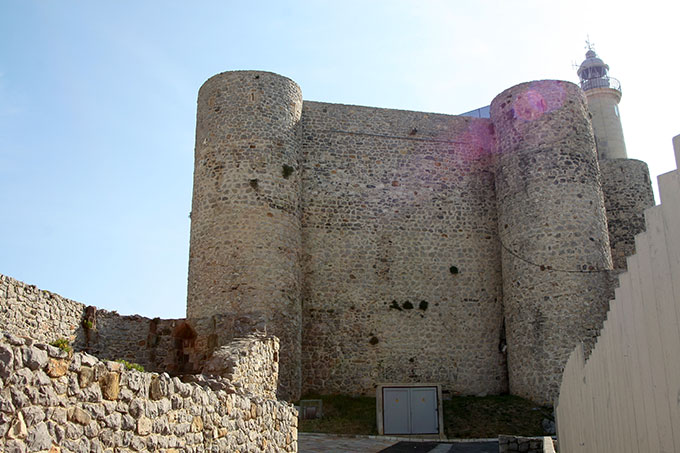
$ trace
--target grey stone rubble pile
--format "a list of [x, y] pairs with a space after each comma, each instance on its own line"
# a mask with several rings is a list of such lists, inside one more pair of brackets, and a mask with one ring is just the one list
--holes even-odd
[[[517, 436], [499, 435], [499, 453], [506, 453], [520, 452], [527, 453], [543, 453], [544, 451], [545, 437], [523, 437]], [[555, 450], [547, 450], [551, 452]]]
[[[224, 451], [237, 452], [297, 452], [297, 413], [291, 405], [262, 397], [261, 394], [236, 393], [237, 389], [221, 377], [194, 376], [193, 382], [187, 383], [166, 374], [146, 373], [126, 369], [122, 363], [102, 361], [86, 353], [68, 354], [61, 349], [3, 332], [0, 336], [0, 450], [7, 452], [49, 451], [54, 452], [154, 451], [183, 452]], [[258, 390], [252, 384], [250, 390]]]

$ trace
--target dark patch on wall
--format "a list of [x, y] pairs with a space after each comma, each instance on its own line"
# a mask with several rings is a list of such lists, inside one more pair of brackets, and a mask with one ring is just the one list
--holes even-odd
[[282, 175], [284, 179], [288, 179], [293, 172], [294, 172], [295, 168], [289, 165], [285, 164], [282, 167]]

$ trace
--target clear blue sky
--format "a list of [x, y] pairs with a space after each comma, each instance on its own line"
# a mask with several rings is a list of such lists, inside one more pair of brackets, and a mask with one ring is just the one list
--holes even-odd
[[78, 301], [125, 314], [138, 313], [148, 316], [182, 317], [185, 309], [196, 97], [199, 86], [214, 73], [237, 69], [267, 70], [287, 75], [302, 87], [304, 99], [456, 114], [486, 105], [501, 91], [523, 81], [548, 78], [578, 81], [572, 64], [584, 59], [584, 42], [588, 33], [598, 53], [611, 66], [611, 75], [621, 80], [624, 95], [620, 107], [629, 156], [649, 162], [652, 176], [675, 169], [670, 138], [680, 133], [678, 79], [678, 2], [516, 1], [368, 1], [96, 1], [0, 0], [0, 272]]

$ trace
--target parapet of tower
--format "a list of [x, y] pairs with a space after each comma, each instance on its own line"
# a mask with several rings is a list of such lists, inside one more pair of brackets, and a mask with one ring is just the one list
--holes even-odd
[[[612, 249], [625, 260], [631, 233], [651, 191], [645, 165], [615, 153], [597, 154], [598, 128], [593, 136], [590, 96], [573, 83], [548, 80], [520, 84], [501, 93], [491, 103], [489, 117], [459, 116], [303, 101], [300, 89], [292, 80], [268, 72], [240, 71], [222, 73], [209, 79], [199, 91], [187, 314], [198, 335], [194, 344], [213, 348], [230, 340], [220, 320], [242, 317], [281, 338], [279, 395], [293, 400], [307, 392], [369, 394], [383, 382], [440, 382], [445, 392], [459, 394], [512, 393], [550, 404], [556, 394], [563, 365], [577, 342], [592, 342], [600, 327], [611, 295]], [[596, 64], [578, 73], [605, 84], [606, 71], [595, 78]], [[610, 83], [592, 90], [615, 90]]]

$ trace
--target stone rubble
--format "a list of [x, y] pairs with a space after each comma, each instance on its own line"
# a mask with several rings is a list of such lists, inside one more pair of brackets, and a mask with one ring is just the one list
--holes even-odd
[[256, 337], [241, 339], [238, 343], [248, 351], [247, 360], [237, 361], [232, 368], [233, 375], [242, 377], [237, 386], [219, 376], [191, 376], [192, 382], [183, 382], [179, 377], [128, 370], [122, 363], [100, 360], [86, 353], [67, 354], [60, 349], [7, 333], [1, 333], [0, 341], [0, 451], [11, 452], [133, 452], [137, 451], [198, 452], [297, 452], [297, 412], [290, 404], [272, 399], [275, 386], [263, 370], [276, 370], [276, 364], [270, 362], [278, 352], [278, 342], [270, 337]]

